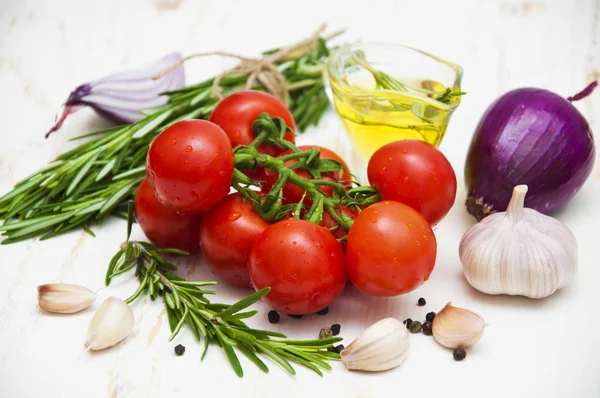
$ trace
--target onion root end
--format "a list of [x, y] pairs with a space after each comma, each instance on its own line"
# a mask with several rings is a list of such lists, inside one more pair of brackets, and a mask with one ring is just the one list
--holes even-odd
[[470, 194], [468, 195], [465, 203], [468, 213], [475, 217], [479, 221], [492, 214], [496, 212], [492, 205], [485, 203], [483, 197], [476, 197]]

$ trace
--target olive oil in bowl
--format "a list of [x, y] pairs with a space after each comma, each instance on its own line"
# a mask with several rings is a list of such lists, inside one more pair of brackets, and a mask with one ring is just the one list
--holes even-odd
[[362, 160], [366, 163], [374, 152], [387, 143], [407, 139], [418, 139], [437, 146], [441, 143], [451, 115], [460, 103], [460, 82], [462, 75], [462, 69], [425, 53], [407, 47], [381, 44], [372, 45], [364, 44], [355, 46], [345, 47], [332, 54], [328, 63], [329, 83], [336, 110], [343, 121], [354, 149]]

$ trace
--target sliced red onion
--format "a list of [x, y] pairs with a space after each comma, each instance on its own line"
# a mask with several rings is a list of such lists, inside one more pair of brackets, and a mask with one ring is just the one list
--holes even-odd
[[71, 92], [64, 106], [63, 113], [52, 128], [46, 133], [46, 137], [61, 127], [67, 117], [85, 106], [90, 106], [103, 116], [114, 121], [125, 123], [132, 123], [142, 119], [145, 115], [142, 110], [159, 106], [166, 103], [168, 97], [160, 93], [181, 88], [185, 86], [185, 75], [183, 64], [163, 77], [155, 80], [152, 78], [163, 72], [169, 67], [182, 59], [180, 52], [174, 52], [159, 59], [150, 64], [145, 65], [136, 69], [114, 74], [79, 86]]
[[529, 192], [524, 205], [547, 215], [556, 211], [576, 194], [590, 175], [594, 164], [596, 149], [593, 135], [586, 118], [570, 103], [590, 95], [598, 83], [594, 82], [581, 92], [567, 99], [547, 90], [532, 88], [521, 88], [507, 92], [491, 104], [480, 121], [470, 145], [465, 166], [465, 178], [468, 194], [466, 204], [468, 212], [480, 220], [492, 213], [506, 210], [515, 185], [528, 185]]

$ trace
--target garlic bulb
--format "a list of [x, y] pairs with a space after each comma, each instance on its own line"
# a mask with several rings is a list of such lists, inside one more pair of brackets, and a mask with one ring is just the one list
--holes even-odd
[[386, 318], [377, 322], [367, 329], [347, 347], [341, 351], [340, 355], [342, 360], [348, 369], [352, 370], [375, 371], [381, 371], [390, 369], [399, 366], [406, 358], [409, 345], [409, 335], [406, 326], [398, 320], [393, 318]]
[[512, 197], [506, 212], [492, 214], [468, 230], [462, 238], [459, 251], [465, 277], [474, 288], [488, 294], [497, 294], [520, 295], [532, 298], [545, 298], [572, 281], [577, 269], [578, 248], [576, 240], [569, 228], [559, 221], [532, 209], [524, 208], [524, 201], [527, 190], [527, 185], [519, 185], [514, 188]]
[[38, 303], [39, 307], [47, 311], [57, 313], [69, 314], [78, 312], [88, 307], [94, 302], [97, 297], [96, 293], [82, 286], [70, 284], [63, 284], [58, 283], [54, 284], [48, 284], [37, 286], [38, 294]]
[[485, 321], [482, 316], [472, 311], [466, 309], [453, 306], [450, 301], [434, 318], [432, 326], [432, 332], [433, 336], [438, 343], [448, 348], [466, 348], [475, 344], [481, 339], [486, 325]]
[[88, 333], [85, 344], [86, 348], [93, 350], [101, 350], [112, 346], [118, 343], [128, 336], [134, 325], [134, 315], [129, 305], [119, 298], [109, 297], [102, 304], [94, 316], [88, 328]]

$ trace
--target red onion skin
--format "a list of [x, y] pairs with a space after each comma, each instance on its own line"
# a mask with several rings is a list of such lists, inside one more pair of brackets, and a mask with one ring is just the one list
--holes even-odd
[[595, 158], [595, 143], [589, 125], [583, 116], [569, 101], [550, 91], [534, 88], [520, 88], [506, 93], [490, 105], [479, 122], [469, 148], [465, 168], [465, 180], [467, 188], [467, 210], [479, 220], [492, 213], [506, 210], [515, 186], [525, 184], [529, 189], [524, 205], [547, 215], [557, 210], [577, 193], [592, 171]]

